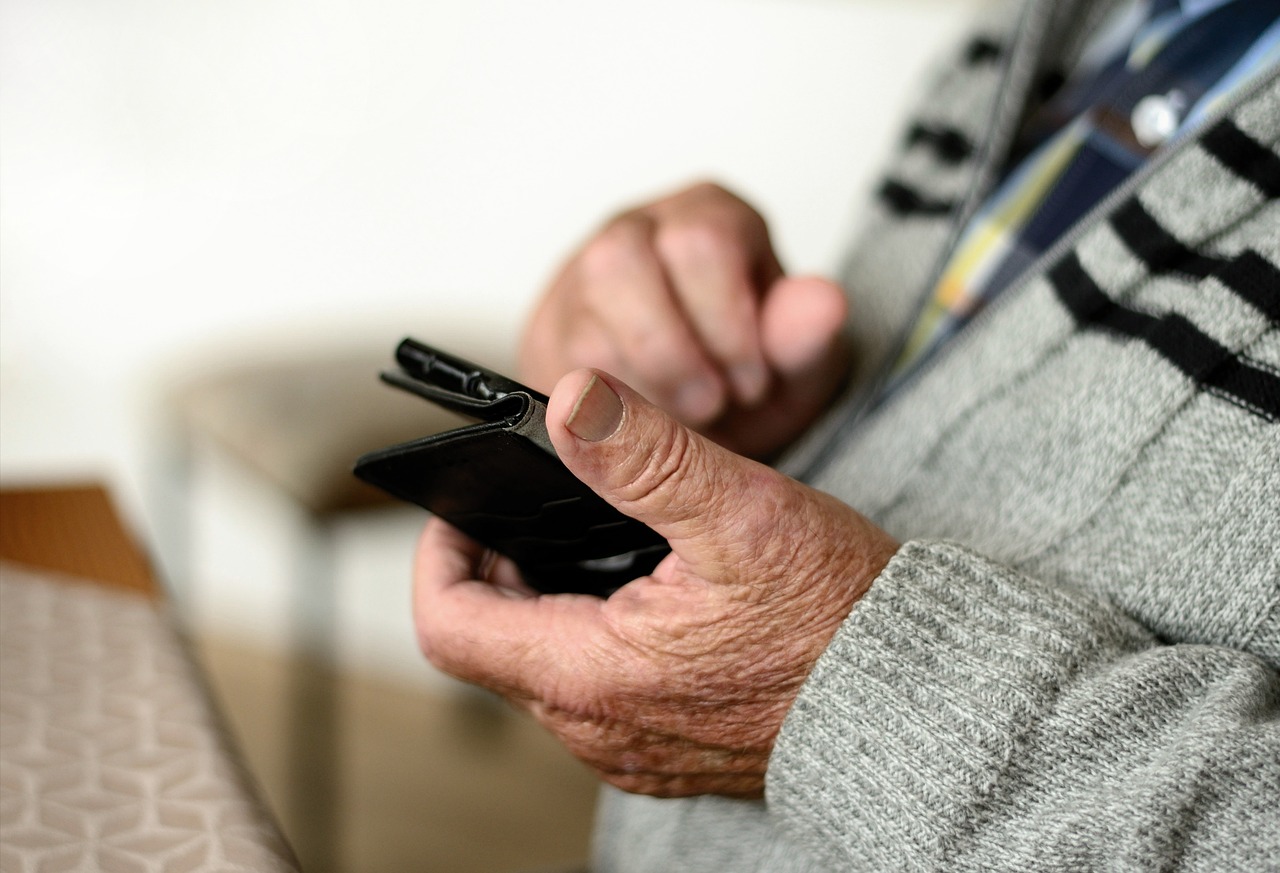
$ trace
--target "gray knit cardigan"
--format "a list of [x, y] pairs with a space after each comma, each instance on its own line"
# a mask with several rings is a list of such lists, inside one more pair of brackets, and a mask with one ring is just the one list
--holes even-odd
[[1072, 59], [1104, 3], [1036, 0], [992, 15], [937, 74], [892, 163], [843, 275], [855, 301], [852, 333], [862, 356], [852, 391], [786, 460], [785, 469], [857, 507], [905, 544], [835, 636], [790, 711], [770, 761], [765, 801], [659, 800], [606, 791], [599, 818], [594, 864], [598, 873], [708, 871], [927, 870], [1280, 870], [1280, 147], [1280, 79], [1274, 76], [1250, 88], [1191, 139], [1153, 158], [1133, 181], [1107, 199], [904, 388], [874, 401], [876, 375], [935, 277], [961, 226], [990, 189], [1025, 110]]

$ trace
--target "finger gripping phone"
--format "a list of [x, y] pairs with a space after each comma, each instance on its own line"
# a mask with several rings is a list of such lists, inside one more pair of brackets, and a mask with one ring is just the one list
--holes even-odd
[[574, 476], [559, 459], [545, 430], [547, 397], [511, 379], [407, 337], [395, 351], [398, 370], [381, 373], [383, 381], [474, 420], [474, 424], [367, 453], [356, 460], [354, 475], [394, 496], [429, 510], [487, 547], [515, 561], [529, 585], [542, 593], [584, 593], [605, 596], [630, 580], [650, 573], [670, 548], [656, 532], [615, 509]]

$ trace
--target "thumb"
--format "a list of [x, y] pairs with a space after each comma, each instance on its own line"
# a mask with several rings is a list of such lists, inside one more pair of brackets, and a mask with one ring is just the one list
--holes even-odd
[[562, 377], [551, 396], [547, 417], [548, 433], [563, 462], [576, 476], [621, 512], [646, 524], [669, 541], [674, 552], [706, 578], [727, 580], [724, 575], [749, 562], [796, 495], [788, 480], [774, 470], [728, 451], [684, 426], [614, 377], [596, 370], [577, 370]]
[[822, 277], [781, 277], [769, 289], [762, 303], [761, 320], [761, 339], [766, 357], [772, 367], [785, 378], [791, 376], [810, 375], [814, 369], [824, 369], [839, 344], [840, 331], [848, 316], [848, 298], [838, 284]]

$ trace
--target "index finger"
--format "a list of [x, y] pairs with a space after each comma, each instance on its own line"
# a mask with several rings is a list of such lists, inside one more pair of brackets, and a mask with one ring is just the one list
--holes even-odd
[[655, 247], [660, 253], [674, 292], [704, 346], [727, 377], [739, 402], [750, 405], [758, 401], [768, 388], [769, 373], [760, 338], [760, 301], [765, 290], [782, 274], [763, 218], [742, 199], [713, 185], [704, 185], [648, 208], [656, 220]]
[[685, 420], [700, 424], [717, 418], [726, 400], [723, 382], [676, 296], [659, 253], [653, 247], [654, 220], [641, 213], [627, 213], [611, 222], [582, 250], [575, 263], [572, 275], [580, 285], [586, 308], [609, 337], [623, 366], [654, 399], [679, 411]]

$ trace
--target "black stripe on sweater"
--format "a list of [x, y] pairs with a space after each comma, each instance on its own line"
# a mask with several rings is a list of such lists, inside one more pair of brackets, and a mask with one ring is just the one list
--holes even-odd
[[1228, 119], [1217, 124], [1203, 135], [1202, 142], [1204, 148], [1234, 173], [1258, 187], [1266, 195], [1271, 198], [1280, 197], [1280, 158], [1270, 149], [1248, 135]]
[[944, 163], [956, 165], [970, 157], [974, 148], [972, 143], [961, 131], [948, 127], [933, 127], [918, 123], [911, 126], [906, 135], [906, 143], [908, 147], [924, 144], [930, 147]]
[[967, 46], [965, 50], [965, 62], [970, 65], [974, 65], [999, 59], [1003, 53], [1004, 49], [998, 42], [986, 37], [975, 37]]
[[1280, 324], [1280, 270], [1255, 252], [1247, 250], [1230, 257], [1203, 254], [1190, 248], [1166, 230], [1134, 197], [1120, 207], [1109, 221], [1113, 229], [1135, 256], [1142, 260], [1151, 273], [1181, 272], [1200, 279], [1214, 277], [1242, 299], [1253, 306], [1275, 323]]
[[1048, 276], [1058, 298], [1081, 329], [1102, 329], [1144, 342], [1203, 389], [1230, 401], [1271, 422], [1280, 422], [1280, 376], [1233, 353], [1179, 314], [1153, 315], [1121, 304], [1108, 297], [1086, 271], [1075, 253], [1071, 252], [1049, 271]]
[[907, 185], [894, 179], [890, 179], [883, 182], [877, 193], [881, 201], [885, 203], [892, 212], [900, 216], [918, 215], [933, 216], [950, 214], [956, 206], [954, 201], [931, 198], [924, 195]]

